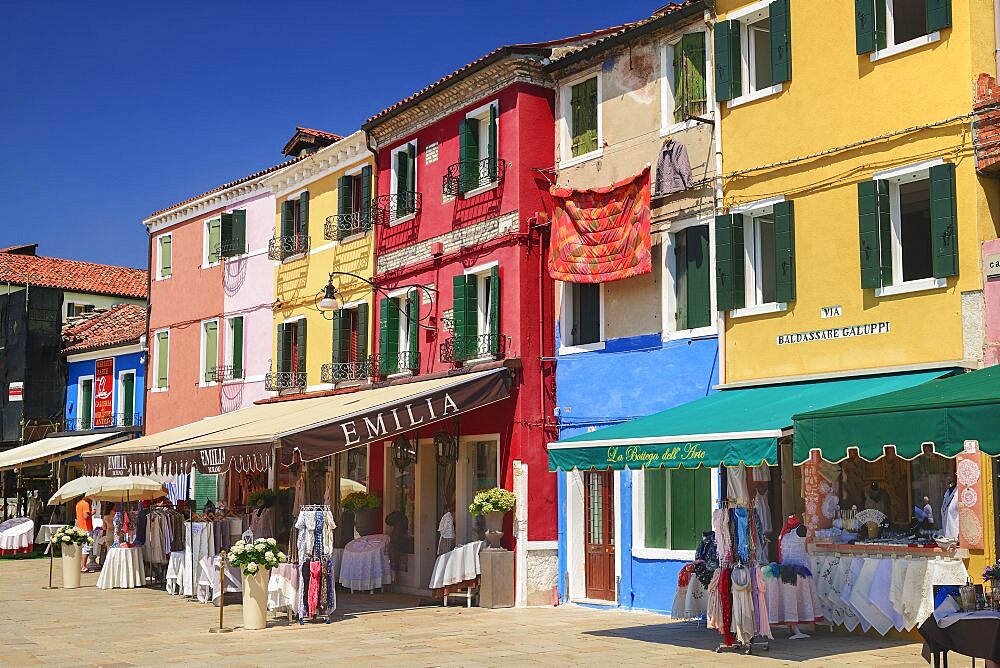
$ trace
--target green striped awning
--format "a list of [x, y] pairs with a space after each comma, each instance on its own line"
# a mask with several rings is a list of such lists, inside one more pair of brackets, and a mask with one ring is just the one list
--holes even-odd
[[894, 449], [898, 456], [911, 459], [921, 454], [927, 445], [940, 455], [954, 457], [962, 452], [965, 440], [978, 440], [981, 452], [1000, 456], [1000, 367], [994, 366], [982, 370], [945, 377], [912, 387], [794, 415], [794, 458], [796, 463], [805, 462], [815, 450], [825, 460], [836, 462], [847, 458], [853, 448], [862, 459], [873, 461], [885, 455], [887, 449]]
[[548, 445], [550, 471], [565, 470], [716, 467], [720, 465], [777, 465], [777, 439], [791, 432], [792, 415], [919, 385], [949, 372], [942, 370], [803, 382], [721, 390], [705, 397], [643, 418], [558, 441]]

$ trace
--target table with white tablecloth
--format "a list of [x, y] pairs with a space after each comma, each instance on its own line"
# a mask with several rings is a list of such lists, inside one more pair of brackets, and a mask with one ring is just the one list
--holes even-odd
[[169, 557], [165, 577], [166, 585], [166, 592], [171, 595], [175, 595], [180, 594], [186, 565], [184, 552], [171, 552]]
[[[199, 578], [197, 590], [197, 600], [202, 603], [215, 602], [220, 598], [220, 578], [221, 556], [210, 557], [206, 556], [202, 558], [199, 564]], [[242, 575], [239, 568], [227, 563], [225, 571], [225, 592], [242, 592]]]
[[456, 548], [437, 557], [433, 569], [429, 585], [430, 590], [443, 589], [448, 586], [462, 584], [476, 579], [481, 573], [479, 553], [484, 545], [484, 541], [475, 541]]
[[19, 553], [29, 553], [33, 550], [32, 539], [34, 532], [34, 524], [30, 518], [24, 517], [18, 517], [0, 523], [0, 555], [15, 555]]
[[300, 577], [299, 565], [294, 563], [278, 564], [270, 571], [268, 587], [268, 610], [275, 612], [288, 612], [292, 615], [297, 614], [299, 581]]
[[144, 586], [145, 582], [145, 570], [141, 547], [113, 547], [108, 549], [105, 559], [97, 584], [98, 589], [133, 588]]
[[386, 533], [360, 537], [352, 541], [345, 546], [340, 564], [339, 583], [353, 591], [369, 591], [381, 588], [393, 582], [393, 575], [386, 548], [390, 539]]
[[34, 542], [37, 544], [47, 544], [43, 554], [48, 554], [51, 549], [51, 538], [59, 529], [69, 526], [65, 524], [44, 524], [39, 527]]

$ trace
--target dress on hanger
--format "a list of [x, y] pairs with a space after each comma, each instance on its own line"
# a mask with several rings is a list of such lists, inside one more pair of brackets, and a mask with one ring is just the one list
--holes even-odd
[[750, 644], [756, 631], [756, 627], [751, 587], [751, 573], [746, 567], [735, 567], [731, 573], [732, 611], [731, 630], [735, 633], [737, 641], [743, 645]]

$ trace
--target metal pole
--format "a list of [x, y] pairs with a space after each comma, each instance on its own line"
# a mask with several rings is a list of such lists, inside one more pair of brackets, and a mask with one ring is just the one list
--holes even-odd
[[222, 550], [220, 554], [220, 577], [219, 584], [220, 588], [219, 619], [219, 624], [218, 628], [210, 628], [208, 632], [215, 633], [225, 633], [232, 632], [233, 629], [224, 626], [224, 612], [225, 590], [226, 558], [226, 551]]
[[48, 544], [49, 554], [49, 577], [48, 586], [42, 588], [50, 590], [54, 588], [52, 584], [53, 568], [54, 551], [52, 542], [49, 539], [49, 546]]

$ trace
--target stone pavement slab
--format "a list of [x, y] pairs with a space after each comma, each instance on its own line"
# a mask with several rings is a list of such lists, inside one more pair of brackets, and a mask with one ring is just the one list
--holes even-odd
[[151, 589], [101, 591], [96, 588], [96, 575], [84, 575], [80, 590], [42, 590], [48, 576], [48, 564], [42, 560], [0, 561], [0, 666], [103, 666], [109, 668], [133, 666], [304, 666], [340, 662], [353, 666], [601, 666], [739, 667], [770, 666], [924, 666], [918, 644], [874, 637], [818, 631], [812, 639], [795, 641], [779, 638], [758, 656], [714, 652], [720, 638], [716, 632], [651, 613], [597, 610], [573, 606], [496, 610], [414, 605], [415, 599], [399, 595], [338, 594], [339, 609], [331, 624], [311, 623], [302, 626], [279, 619], [264, 631], [242, 631], [239, 603], [226, 606], [226, 624], [238, 628], [231, 634], [209, 634], [208, 629], [218, 623], [218, 609]]

